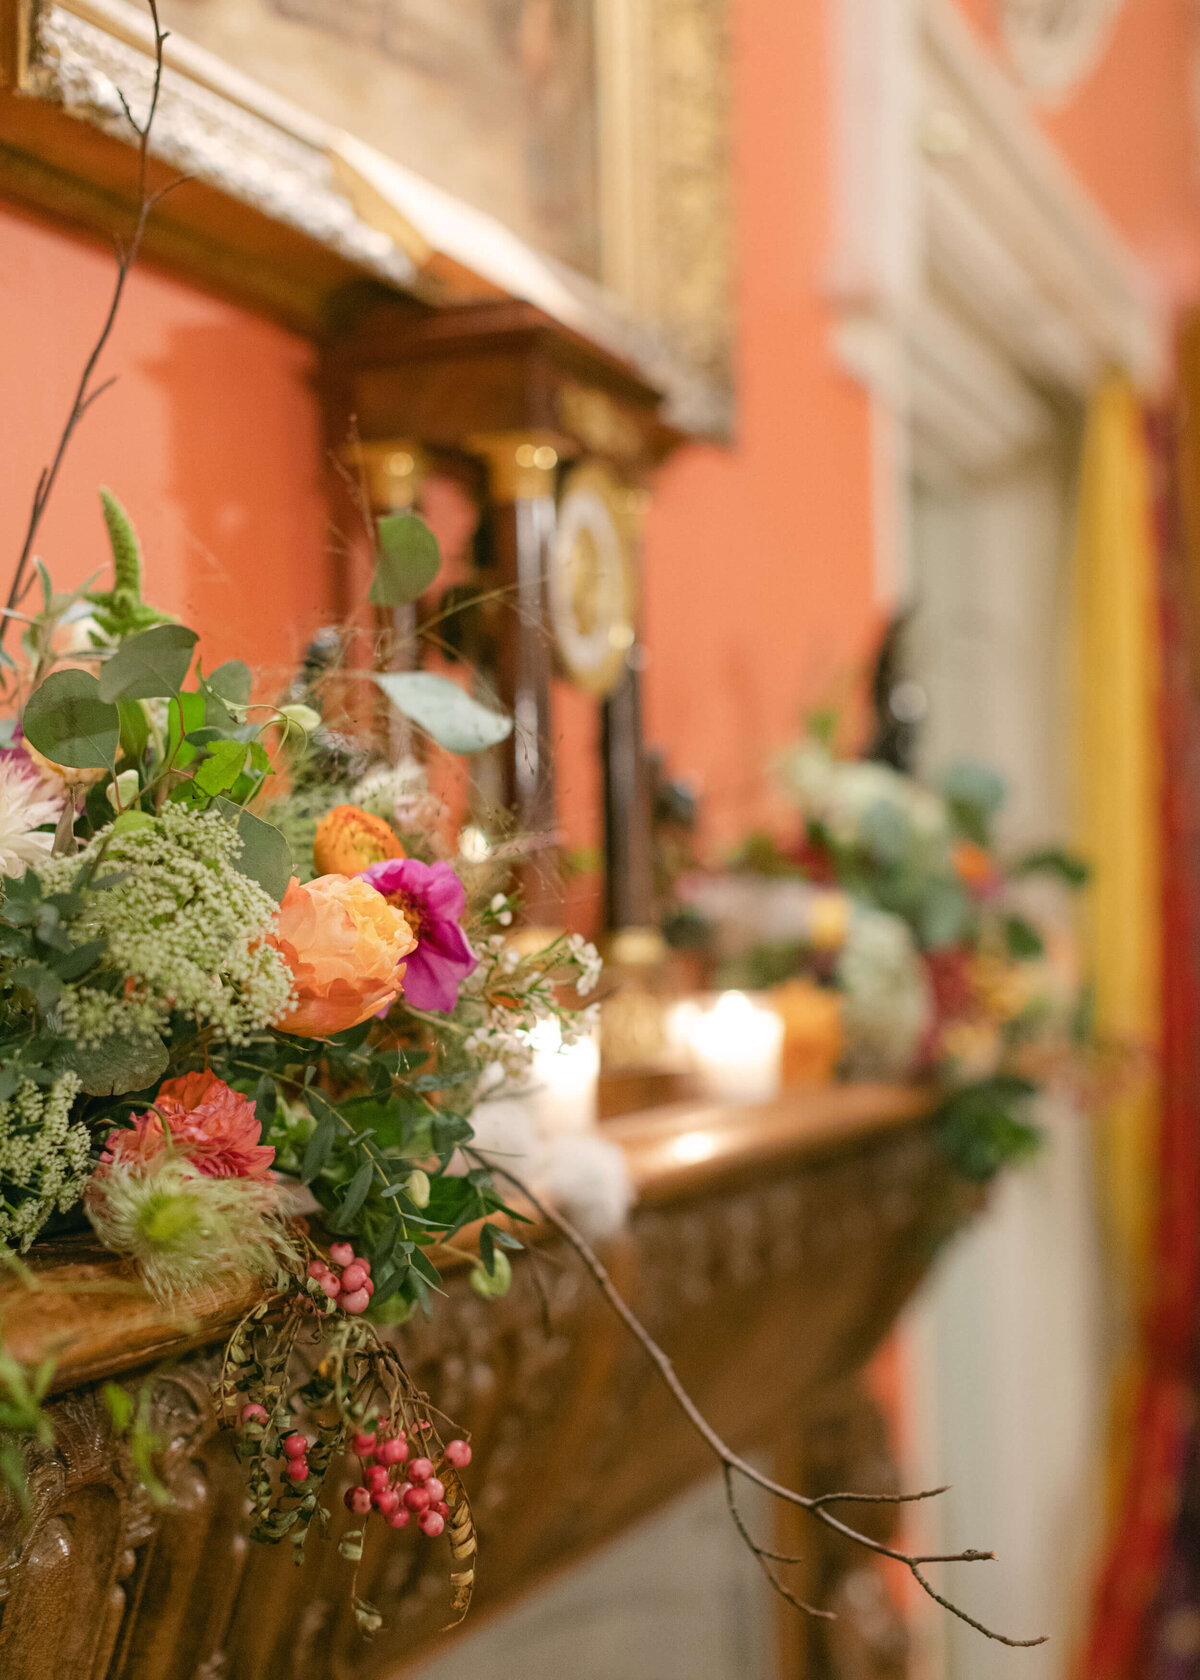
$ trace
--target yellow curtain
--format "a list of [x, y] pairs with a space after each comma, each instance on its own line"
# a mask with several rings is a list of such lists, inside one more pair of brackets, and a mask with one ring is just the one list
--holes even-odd
[[[1159, 760], [1157, 715], [1159, 638], [1151, 468], [1138, 400], [1126, 379], [1112, 376], [1099, 388], [1090, 406], [1082, 454], [1078, 527], [1074, 559], [1074, 617], [1078, 792], [1082, 844], [1095, 869], [1087, 907], [1087, 947], [1095, 978], [1097, 1026], [1104, 1037], [1155, 1053], [1160, 1033]], [[1101, 1159], [1117, 1299], [1124, 1302], [1128, 1349], [1134, 1347], [1135, 1317], [1143, 1301], [1155, 1204], [1157, 1117], [1157, 1082], [1152, 1069], [1101, 1118]], [[1118, 1415], [1132, 1392], [1133, 1354], [1118, 1385]]]

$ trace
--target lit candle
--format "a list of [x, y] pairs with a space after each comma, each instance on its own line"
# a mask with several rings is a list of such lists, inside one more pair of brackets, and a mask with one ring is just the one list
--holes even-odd
[[535, 1025], [530, 1035], [534, 1056], [529, 1089], [524, 1098], [543, 1135], [556, 1131], [585, 1131], [596, 1125], [600, 1054], [598, 1035], [595, 1031], [582, 1035], [571, 1044], [564, 1044], [559, 1023], [551, 1017]]
[[783, 1022], [775, 1011], [757, 1004], [743, 992], [733, 991], [722, 993], [711, 1006], [693, 1008], [681, 1017], [679, 1024], [687, 1038], [693, 1063], [705, 1095], [725, 1101], [765, 1101], [778, 1095], [781, 1085]]

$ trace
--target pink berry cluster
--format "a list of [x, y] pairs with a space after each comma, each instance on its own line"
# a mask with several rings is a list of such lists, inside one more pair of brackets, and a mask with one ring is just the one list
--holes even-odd
[[[425, 1455], [410, 1457], [410, 1446], [404, 1429], [392, 1433], [360, 1431], [351, 1437], [350, 1446], [362, 1463], [362, 1483], [347, 1490], [344, 1501], [352, 1514], [366, 1518], [375, 1508], [393, 1529], [407, 1527], [414, 1516], [421, 1531], [431, 1539], [442, 1535], [449, 1513], [443, 1481], [436, 1475], [434, 1462]], [[466, 1468], [472, 1456], [468, 1442], [456, 1438], [443, 1449], [446, 1461], [457, 1469]], [[415, 1427], [426, 1433], [431, 1426], [426, 1420]]]
[[[311, 1444], [307, 1437], [299, 1432], [292, 1432], [284, 1437], [282, 1443], [284, 1455], [284, 1474], [296, 1485], [308, 1480], [310, 1472], [307, 1456]], [[268, 1420], [268, 1414], [261, 1404], [249, 1402], [242, 1409], [240, 1415], [242, 1423], [247, 1426], [264, 1426]]]
[[330, 1302], [352, 1315], [361, 1314], [367, 1307], [374, 1292], [374, 1284], [370, 1276], [370, 1261], [364, 1256], [356, 1256], [350, 1243], [336, 1242], [330, 1247], [330, 1256], [333, 1266], [317, 1257], [307, 1267], [308, 1277], [314, 1281]]

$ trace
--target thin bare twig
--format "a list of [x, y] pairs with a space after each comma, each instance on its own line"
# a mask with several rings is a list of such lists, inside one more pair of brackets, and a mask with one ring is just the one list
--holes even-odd
[[[86, 361], [67, 420], [64, 425], [51, 464], [40, 473], [24, 538], [6, 602], [6, 609], [15, 609], [27, 590], [34, 543], [73, 434], [94, 401], [115, 383], [112, 377], [93, 388], [91, 383], [100, 359], [111, 337], [130, 272], [135, 264], [150, 215], [165, 193], [179, 183], [175, 181], [153, 193], [148, 190], [149, 138], [158, 105], [163, 75], [163, 49], [169, 34], [160, 27], [157, 0], [148, 0], [154, 31], [154, 73], [150, 101], [145, 121], [139, 125], [124, 95], [118, 93], [125, 116], [138, 138], [138, 209], [134, 229], [128, 245], [117, 249], [117, 271], [112, 297], [98, 337]], [[8, 613], [0, 614], [0, 646], [2, 648], [10, 620]]]
[[785, 1586], [771, 1566], [771, 1561], [786, 1563], [800, 1563], [800, 1558], [776, 1553], [760, 1546], [753, 1538], [746, 1526], [736, 1503], [732, 1469], [725, 1463], [722, 1470], [727, 1506], [738, 1533], [759, 1564], [760, 1568], [773, 1590], [789, 1604], [803, 1613], [821, 1619], [836, 1620], [836, 1613], [819, 1608], [800, 1598]]
[[[1045, 1643], [1046, 1635], [1021, 1641], [990, 1629], [933, 1589], [921, 1571], [923, 1565], [938, 1562], [971, 1562], [993, 1560], [993, 1553], [971, 1549], [951, 1554], [911, 1554], [877, 1541], [831, 1513], [830, 1502], [905, 1503], [933, 1497], [945, 1489], [928, 1490], [915, 1494], [868, 1494], [842, 1493], [808, 1497], [772, 1479], [733, 1451], [706, 1419], [679, 1380], [668, 1355], [625, 1301], [604, 1265], [587, 1240], [559, 1210], [536, 1195], [517, 1175], [474, 1149], [464, 1151], [496, 1176], [508, 1181], [549, 1226], [553, 1227], [582, 1260], [610, 1307], [646, 1352], [682, 1413], [719, 1461], [729, 1490], [734, 1472], [782, 1501], [801, 1508], [831, 1530], [871, 1552], [904, 1565], [932, 1600], [986, 1637], [1010, 1647], [1025, 1648]], [[729, 1491], [730, 1505], [738, 1530], [768, 1575], [773, 1578], [765, 1549], [759, 1548], [745, 1529]], [[772, 1578], [774, 1588], [800, 1608], [811, 1610]]]

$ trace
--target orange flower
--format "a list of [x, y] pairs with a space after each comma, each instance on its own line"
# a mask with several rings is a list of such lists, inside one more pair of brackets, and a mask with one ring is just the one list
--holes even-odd
[[405, 857], [404, 849], [386, 821], [352, 804], [334, 807], [321, 821], [314, 836], [313, 853], [315, 867], [322, 874], [357, 875], [373, 863]]
[[324, 1038], [358, 1024], [388, 1006], [400, 994], [404, 970], [401, 960], [417, 946], [405, 917], [367, 883], [332, 872], [305, 884], [293, 877], [283, 899], [271, 941], [292, 971], [297, 1001], [286, 1016], [276, 1023], [281, 1030], [307, 1037]]
[[955, 870], [963, 884], [972, 892], [985, 892], [997, 883], [997, 870], [991, 854], [983, 847], [971, 841], [963, 840], [953, 846], [952, 859]]
[[160, 1088], [153, 1109], [139, 1116], [132, 1116], [133, 1130], [117, 1130], [109, 1135], [98, 1174], [114, 1163], [132, 1167], [135, 1162], [144, 1168], [167, 1148], [169, 1138], [176, 1150], [206, 1176], [269, 1179], [275, 1149], [260, 1144], [261, 1126], [255, 1115], [255, 1103], [221, 1081], [210, 1069], [167, 1080]]

